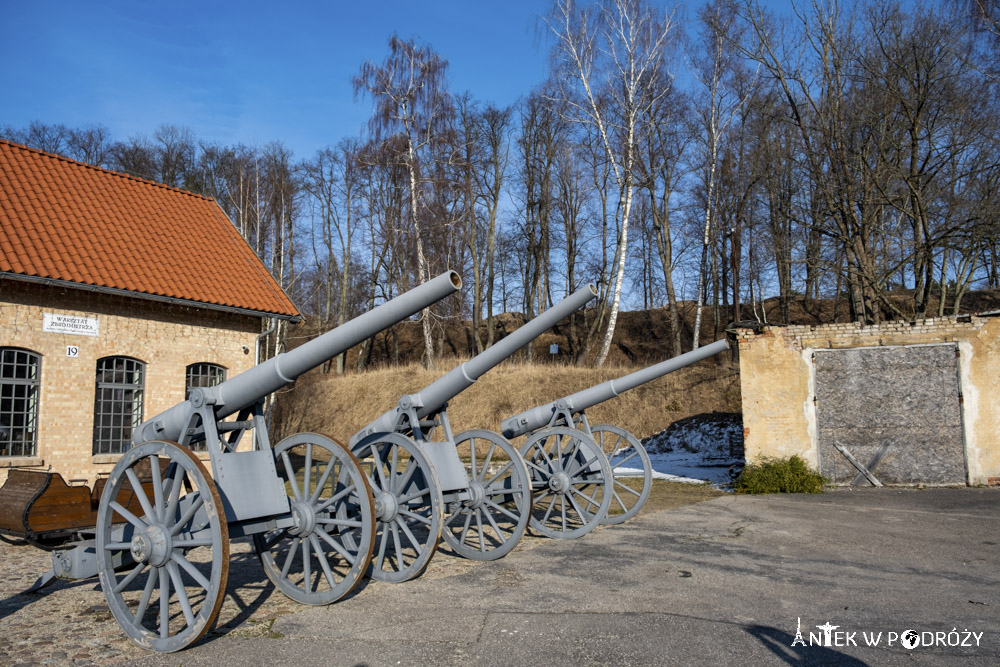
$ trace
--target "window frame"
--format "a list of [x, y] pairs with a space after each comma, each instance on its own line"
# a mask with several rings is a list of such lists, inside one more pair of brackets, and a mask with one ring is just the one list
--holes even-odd
[[[192, 389], [200, 387], [214, 387], [226, 380], [227, 370], [225, 366], [211, 362], [202, 361], [193, 363], [186, 366], [185, 371], [185, 400], [188, 400]], [[191, 384], [192, 378], [209, 379], [210, 383]], [[192, 372], [194, 371], [209, 371], [207, 372]]]
[[[0, 346], [0, 458], [36, 457], [38, 449], [39, 407], [41, 396], [42, 354], [29, 349], [15, 346]], [[20, 452], [15, 452], [13, 436], [15, 422], [14, 417], [20, 414], [26, 427], [21, 429], [22, 437], [17, 444], [20, 448]], [[16, 369], [20, 366], [30, 369], [25, 374], [33, 377], [18, 378]], [[13, 403], [19, 400], [25, 402], [25, 409], [21, 411], [14, 411]], [[4, 377], [4, 371], [9, 366], [14, 369], [12, 377]], [[15, 354], [13, 363], [6, 362], [4, 358], [9, 353]], [[9, 400], [12, 404], [9, 411], [3, 410], [4, 402]], [[29, 432], [31, 436], [30, 443], [23, 438], [24, 432]], [[26, 355], [27, 359], [23, 364], [19, 362], [18, 355]], [[27, 387], [19, 397], [17, 387]], [[8, 387], [10, 395], [5, 397]], [[5, 417], [7, 432], [4, 431]]]
[[[110, 355], [98, 359], [96, 365], [94, 417], [92, 448], [93, 456], [110, 455], [119, 455], [131, 448], [131, 440], [134, 430], [143, 420], [145, 392], [146, 363], [141, 360], [124, 355]], [[123, 366], [107, 368], [101, 364], [122, 362]], [[131, 373], [134, 381], [128, 383], [123, 380]], [[117, 374], [122, 374], [123, 381], [114, 381]], [[108, 372], [112, 373], [112, 380], [108, 382], [106, 378]], [[126, 392], [132, 392], [130, 398], [126, 400]], [[117, 410], [113, 409], [117, 403], [121, 408]], [[115, 423], [115, 417], [120, 418], [120, 423]], [[111, 410], [104, 411], [107, 406], [111, 406]], [[138, 383], [134, 380], [138, 374]], [[117, 392], [121, 392], [119, 399]]]

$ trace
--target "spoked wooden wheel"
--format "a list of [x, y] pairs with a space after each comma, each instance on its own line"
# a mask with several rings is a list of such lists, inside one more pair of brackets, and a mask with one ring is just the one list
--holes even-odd
[[457, 435], [455, 441], [461, 455], [465, 456], [465, 446], [470, 451], [466, 470], [470, 483], [467, 500], [450, 503], [445, 508], [443, 536], [446, 543], [459, 554], [467, 558], [479, 560], [492, 560], [504, 556], [516, 545], [526, 530], [531, 514], [531, 483], [527, 468], [517, 449], [503, 436], [487, 430], [470, 430]]
[[[128, 635], [140, 646], [162, 652], [178, 651], [199, 640], [214, 623], [224, 598], [229, 568], [229, 533], [223, 507], [215, 485], [201, 462], [186, 448], [176, 443], [155, 441], [139, 445], [126, 452], [111, 473], [100, 502], [96, 530], [97, 558], [100, 582], [112, 613]], [[134, 492], [145, 513], [139, 518], [116, 500]], [[152, 479], [144, 488], [137, 472], [148, 470]]]
[[607, 458], [597, 444], [581, 430], [565, 427], [550, 427], [531, 434], [520, 451], [528, 467], [533, 489], [532, 528], [550, 537], [561, 539], [577, 538], [593, 530], [607, 513], [612, 497], [610, 491], [612, 476]]
[[611, 425], [596, 425], [591, 428], [592, 436], [608, 458], [612, 469], [613, 481], [611, 492], [612, 499], [607, 515], [601, 520], [601, 524], [619, 524], [635, 516], [648, 498], [652, 483], [652, 466], [648, 455], [638, 438], [621, 428]]
[[369, 484], [356, 458], [335, 440], [313, 433], [302, 433], [286, 438], [274, 448], [276, 468], [288, 491], [292, 526], [254, 536], [255, 547], [266, 575], [285, 595], [303, 604], [324, 605], [332, 603], [350, 593], [363, 577], [370, 563], [375, 537], [374, 507]]
[[398, 583], [417, 577], [423, 572], [436, 550], [441, 534], [443, 503], [440, 484], [433, 466], [411, 439], [396, 433], [375, 433], [360, 441], [353, 449], [371, 486], [374, 498], [376, 521], [375, 551], [370, 569], [371, 576], [378, 580]]

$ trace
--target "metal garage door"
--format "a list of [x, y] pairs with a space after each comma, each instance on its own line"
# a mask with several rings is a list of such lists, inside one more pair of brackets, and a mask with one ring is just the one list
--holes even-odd
[[850, 454], [883, 484], [965, 484], [967, 479], [961, 416], [961, 399], [958, 375], [957, 347], [953, 345], [933, 345], [817, 351], [814, 355], [817, 421], [820, 471], [835, 483], [870, 484], [848, 460]]

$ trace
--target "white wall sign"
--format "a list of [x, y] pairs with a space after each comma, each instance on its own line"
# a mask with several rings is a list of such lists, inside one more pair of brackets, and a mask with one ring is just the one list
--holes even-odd
[[66, 356], [71, 358], [75, 358], [79, 357], [79, 346], [67, 346], [66, 351]]
[[47, 313], [43, 313], [43, 332], [90, 336], [99, 336], [99, 322], [98, 318], [93, 318]]

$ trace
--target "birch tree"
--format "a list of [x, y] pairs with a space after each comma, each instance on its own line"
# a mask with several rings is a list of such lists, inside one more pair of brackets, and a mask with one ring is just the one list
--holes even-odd
[[637, 155], [636, 144], [646, 109], [665, 91], [651, 92], [649, 88], [661, 80], [652, 75], [661, 68], [673, 23], [667, 14], [660, 15], [642, 0], [605, 0], [592, 7], [578, 7], [573, 0], [555, 0], [546, 24], [554, 39], [553, 64], [564, 106], [572, 121], [593, 126], [610, 163], [618, 195], [619, 225], [616, 248], [616, 262], [610, 299], [609, 320], [594, 366], [602, 366], [609, 352], [616, 325], [625, 273], [630, 219], [636, 182]]

